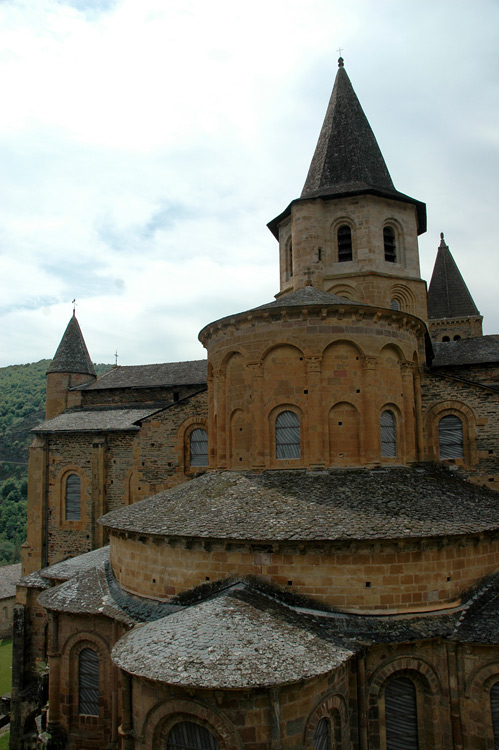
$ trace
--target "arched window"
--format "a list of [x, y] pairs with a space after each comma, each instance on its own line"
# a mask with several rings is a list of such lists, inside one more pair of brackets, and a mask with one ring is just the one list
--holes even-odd
[[166, 748], [169, 750], [219, 750], [219, 744], [213, 735], [204, 727], [198, 724], [191, 722], [179, 722], [173, 727], [168, 736]]
[[396, 421], [394, 413], [390, 410], [386, 410], [381, 414], [380, 421], [381, 445], [381, 457], [397, 457], [396, 425]]
[[386, 737], [386, 750], [419, 750], [418, 733], [417, 702], [416, 689], [414, 683], [406, 677], [398, 677], [391, 680], [387, 685], [385, 692], [385, 715]]
[[455, 415], [446, 415], [439, 420], [438, 429], [440, 452], [440, 458], [445, 459], [464, 458], [463, 431], [463, 427], [461, 419]]
[[337, 234], [338, 252], [338, 262], [350, 261], [353, 259], [352, 240], [351, 228], [347, 225], [343, 225], [338, 228]]
[[69, 474], [66, 479], [65, 490], [65, 519], [69, 521], [81, 521], [81, 482], [80, 477], [76, 474]]
[[458, 341], [461, 340], [461, 336], [459, 335], [455, 335], [453, 338], [454, 341]]
[[399, 303], [396, 299], [392, 299], [390, 303], [390, 308], [393, 310], [399, 310], [400, 308]]
[[494, 746], [495, 750], [499, 750], [499, 681], [492, 686], [490, 694], [490, 698], [492, 718], [492, 722], [494, 742]]
[[207, 431], [201, 428], [195, 428], [190, 435], [190, 466], [197, 467], [208, 466], [208, 436]]
[[300, 458], [301, 454], [300, 439], [300, 420], [296, 413], [289, 411], [285, 411], [278, 414], [275, 424], [276, 456], [277, 459], [293, 459]]
[[383, 230], [385, 261], [392, 262], [396, 262], [396, 247], [395, 232], [391, 226], [385, 226]]
[[442, 338], [442, 342], [450, 342], [450, 337], [448, 336], [443, 336]]
[[79, 714], [99, 716], [99, 659], [97, 654], [92, 648], [85, 648], [79, 653], [78, 668], [78, 685], [79, 707]]
[[314, 733], [313, 742], [313, 750], [330, 750], [331, 746], [330, 737], [330, 725], [328, 719], [324, 718], [321, 718], [317, 725]]

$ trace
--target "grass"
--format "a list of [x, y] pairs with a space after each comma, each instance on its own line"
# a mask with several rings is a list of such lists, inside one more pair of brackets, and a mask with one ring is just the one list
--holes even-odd
[[9, 750], [9, 746], [10, 732], [7, 732], [7, 733], [1, 736], [0, 739], [0, 750]]
[[[12, 668], [12, 639], [0, 639], [0, 696], [10, 692], [11, 688]], [[2, 750], [2, 746], [0, 743], [0, 750]]]

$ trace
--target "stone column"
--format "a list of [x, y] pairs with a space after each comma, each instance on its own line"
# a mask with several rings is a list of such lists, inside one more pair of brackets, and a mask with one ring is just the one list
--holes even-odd
[[104, 437], [97, 437], [92, 442], [91, 469], [92, 482], [91, 487], [92, 509], [91, 527], [92, 541], [92, 549], [103, 547], [106, 541], [104, 528], [96, 520], [106, 512], [106, 505], [105, 498], [106, 492], [105, 481], [106, 477], [105, 466], [105, 456], [106, 442]]
[[401, 371], [403, 390], [404, 423], [405, 425], [404, 433], [405, 455], [405, 460], [411, 462], [415, 460], [416, 456], [416, 438], [415, 409], [413, 371], [413, 362], [407, 361], [401, 362]]
[[309, 356], [305, 358], [307, 375], [308, 397], [308, 409], [309, 443], [309, 455], [308, 459], [310, 468], [325, 468], [324, 433], [324, 417], [322, 399], [321, 376], [321, 357], [317, 356]]
[[363, 378], [362, 397], [361, 423], [360, 438], [361, 436], [360, 446], [361, 460], [367, 464], [378, 463], [380, 460], [379, 441], [379, 422], [378, 405], [376, 397], [377, 373], [377, 367], [378, 357], [364, 355], [362, 358]]
[[280, 723], [281, 719], [280, 700], [280, 688], [271, 688], [269, 692], [270, 702], [271, 730], [271, 741], [270, 746], [271, 750], [279, 750], [282, 748], [281, 733], [281, 728]]
[[424, 445], [423, 424], [422, 409], [421, 386], [421, 367], [414, 367], [414, 377], [413, 381], [414, 385], [415, 414], [416, 428], [416, 436], [417, 458], [420, 462], [424, 460]]
[[60, 703], [61, 682], [60, 667], [61, 656], [59, 648], [58, 629], [58, 614], [54, 612], [49, 612], [49, 638], [48, 649], [49, 671], [49, 718], [47, 730], [51, 737], [49, 747], [53, 750], [65, 747], [65, 732], [61, 726]]
[[251, 411], [252, 427], [253, 445], [252, 468], [259, 471], [265, 469], [266, 465], [265, 456], [265, 451], [264, 432], [266, 425], [264, 421], [263, 406], [263, 364], [259, 361], [248, 363], [248, 369], [251, 375], [252, 388]]
[[219, 369], [215, 372], [216, 392], [217, 438], [217, 469], [227, 469], [227, 428], [226, 385], [226, 374]]
[[29, 450], [27, 521], [27, 539], [22, 548], [22, 574], [25, 576], [47, 565], [46, 534], [47, 476], [47, 441], [40, 436], [35, 436]]
[[217, 450], [218, 448], [216, 440], [215, 417], [214, 380], [212, 376], [208, 375], [207, 379], [208, 391], [208, 410], [209, 454], [209, 468], [215, 468], [217, 464]]
[[122, 722], [118, 732], [122, 739], [121, 750], [133, 750], [134, 746], [133, 731], [132, 695], [132, 677], [126, 672], [121, 669], [121, 681], [122, 687], [121, 696], [122, 718]]

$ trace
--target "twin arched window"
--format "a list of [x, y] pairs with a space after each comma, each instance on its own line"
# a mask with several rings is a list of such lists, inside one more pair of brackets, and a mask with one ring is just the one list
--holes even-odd
[[294, 459], [302, 457], [301, 456], [300, 421], [298, 416], [295, 412], [287, 411], [283, 411], [276, 416], [275, 427], [276, 459]]
[[416, 688], [412, 680], [406, 677], [399, 676], [389, 680], [385, 690], [385, 716], [386, 738], [386, 750], [419, 750], [418, 729], [417, 700]]
[[184, 721], [175, 724], [168, 736], [166, 750], [219, 750], [219, 744], [209, 730], [202, 726], [193, 722]]
[[96, 652], [90, 648], [85, 648], [79, 653], [78, 664], [78, 692], [79, 714], [99, 716], [99, 658]]
[[72, 521], [81, 521], [81, 482], [80, 477], [76, 474], [72, 473], [67, 476], [65, 486], [65, 520]]
[[381, 457], [397, 457], [397, 451], [396, 419], [394, 413], [390, 410], [386, 410], [381, 413], [380, 420], [381, 448]]
[[190, 454], [190, 467], [204, 467], [209, 465], [208, 446], [208, 435], [206, 430], [201, 428], [195, 428], [190, 434], [189, 442]]
[[440, 459], [447, 459], [464, 458], [463, 425], [461, 419], [455, 415], [446, 415], [440, 419], [438, 426], [438, 430], [440, 453]]

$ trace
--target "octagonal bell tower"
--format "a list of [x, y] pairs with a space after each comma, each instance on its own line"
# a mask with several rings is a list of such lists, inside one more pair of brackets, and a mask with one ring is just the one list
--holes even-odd
[[397, 191], [394, 186], [379, 147], [340, 58], [339, 67], [323, 125], [301, 196], [292, 203], [268, 225], [280, 245], [280, 295], [291, 293], [307, 285], [367, 304], [404, 311], [427, 321], [426, 286], [420, 277], [418, 235], [426, 231], [426, 209], [425, 204]]

